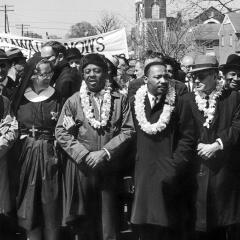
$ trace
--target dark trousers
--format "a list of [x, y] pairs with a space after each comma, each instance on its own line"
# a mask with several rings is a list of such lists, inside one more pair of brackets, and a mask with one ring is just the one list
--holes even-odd
[[206, 232], [198, 232], [195, 234], [195, 238], [192, 239], [197, 240], [210, 240], [214, 239], [221, 240], [240, 240], [240, 224], [234, 224], [229, 226], [223, 227], [218, 227], [210, 231]]
[[162, 227], [157, 225], [145, 224], [143, 225], [137, 225], [133, 226], [133, 228], [136, 233], [139, 237], [140, 240], [181, 240], [182, 238], [180, 231], [166, 227]]

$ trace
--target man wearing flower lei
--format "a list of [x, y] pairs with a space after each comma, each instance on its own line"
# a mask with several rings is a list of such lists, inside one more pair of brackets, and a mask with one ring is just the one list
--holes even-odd
[[186, 90], [186, 86], [170, 79], [167, 73], [166, 65], [162, 62], [152, 62], [145, 66], [144, 72], [147, 83], [139, 88], [132, 103], [134, 121], [137, 134], [137, 153], [135, 165], [135, 195], [132, 212], [131, 221], [139, 235], [141, 240], [150, 240], [164, 239], [162, 240], [182, 239], [182, 226], [186, 215], [179, 213], [184, 210], [183, 200], [183, 195], [187, 203], [188, 193], [185, 187], [192, 182], [188, 173], [189, 161], [192, 160], [192, 155], [194, 147], [194, 129], [190, 106], [184, 99], [181, 94]]
[[[65, 176], [65, 182], [66, 190], [64, 202], [64, 223], [69, 224], [80, 219], [82, 232], [79, 239], [117, 239], [117, 231], [115, 209], [116, 204], [115, 200], [117, 187], [116, 184], [117, 169], [116, 165], [121, 161], [121, 156], [135, 132], [129, 103], [126, 97], [117, 91], [113, 90], [109, 84], [107, 73], [108, 69], [103, 57], [98, 54], [87, 54], [81, 61], [81, 70], [84, 79], [80, 91], [67, 100], [62, 110], [56, 129], [56, 137], [58, 142], [71, 159], [66, 163]], [[67, 128], [71, 122], [77, 123], [76, 133], [75, 134]]]
[[218, 79], [218, 63], [216, 57], [200, 55], [195, 58], [192, 72], [195, 85], [194, 92], [190, 93], [188, 97], [191, 104], [192, 112], [197, 126], [196, 130], [198, 137], [197, 154], [196, 163], [198, 164], [197, 175], [197, 185], [198, 183], [196, 202], [196, 221], [195, 228], [198, 239], [239, 239], [239, 235], [235, 237], [234, 226], [240, 223], [240, 171], [239, 156], [231, 152], [238, 141], [240, 133], [240, 94], [236, 91], [232, 91], [224, 90], [222, 84]]

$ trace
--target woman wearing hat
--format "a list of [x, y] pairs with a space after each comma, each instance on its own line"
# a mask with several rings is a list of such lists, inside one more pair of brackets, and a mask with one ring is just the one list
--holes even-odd
[[196, 177], [198, 183], [196, 201], [196, 221], [195, 228], [197, 232], [197, 239], [219, 239], [223, 240], [228, 239], [240, 239], [234, 235], [231, 226], [240, 223], [240, 172], [239, 155], [235, 155], [232, 151], [238, 142], [240, 134], [240, 94], [236, 91], [225, 91], [223, 85], [218, 80], [218, 64], [215, 57], [201, 55], [196, 57], [191, 73], [193, 74], [195, 85], [194, 91], [187, 96], [191, 105], [192, 111], [196, 124], [196, 131], [198, 138], [198, 143], [196, 155], [196, 163], [198, 164]]

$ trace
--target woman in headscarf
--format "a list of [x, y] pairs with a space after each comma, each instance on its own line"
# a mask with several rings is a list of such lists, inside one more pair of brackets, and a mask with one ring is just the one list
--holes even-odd
[[39, 239], [50, 240], [54, 240], [58, 239], [58, 233], [57, 229], [59, 225], [60, 212], [59, 203], [60, 186], [59, 163], [56, 154], [54, 131], [60, 109], [59, 99], [54, 88], [50, 86], [50, 81], [53, 74], [53, 66], [48, 60], [40, 59], [39, 57], [35, 57], [29, 61], [28, 65], [25, 69], [24, 77], [19, 90], [18, 95], [13, 103], [13, 109], [19, 123], [19, 139], [16, 145], [15, 153], [18, 159], [18, 172], [19, 170], [17, 197], [17, 213], [19, 225], [25, 229], [27, 233], [28, 239], [33, 240]]

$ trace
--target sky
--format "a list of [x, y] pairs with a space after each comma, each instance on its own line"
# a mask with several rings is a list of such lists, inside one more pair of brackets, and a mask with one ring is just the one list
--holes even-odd
[[[56, 35], [63, 38], [69, 31], [71, 26], [82, 21], [87, 21], [95, 26], [103, 10], [104, 11], [114, 13], [118, 18], [124, 27], [129, 31], [135, 24], [135, 0], [0, 0], [0, 6], [7, 5], [14, 6], [9, 8], [15, 11], [7, 13], [10, 25], [10, 29], [11, 33], [21, 35], [21, 30], [16, 28], [16, 24], [25, 24], [30, 26], [26, 27], [24, 31], [30, 31], [41, 34], [44, 39], [47, 31], [49, 35]], [[168, 15], [176, 15], [179, 10], [184, 7], [188, 0], [167, 0], [167, 9]], [[0, 12], [0, 32], [4, 32], [4, 12]], [[240, 8], [240, 0], [233, 0], [235, 7]], [[190, 9], [193, 14], [198, 14]], [[204, 7], [209, 7], [211, 3]], [[0, 8], [1, 11], [4, 8]]]
[[[0, 5], [12, 5], [8, 8], [15, 11], [7, 13], [10, 25], [10, 31], [14, 34], [21, 34], [21, 30], [16, 28], [17, 24], [31, 25], [24, 29], [41, 34], [44, 38], [47, 31], [49, 35], [56, 35], [63, 38], [68, 32], [71, 26], [78, 22], [85, 21], [89, 22], [94, 25], [97, 23], [102, 11], [112, 12], [118, 17], [124, 27], [125, 26], [129, 31], [135, 23], [135, 0], [37, 0], [0, 0]], [[0, 12], [0, 32], [4, 32], [4, 12]]]

